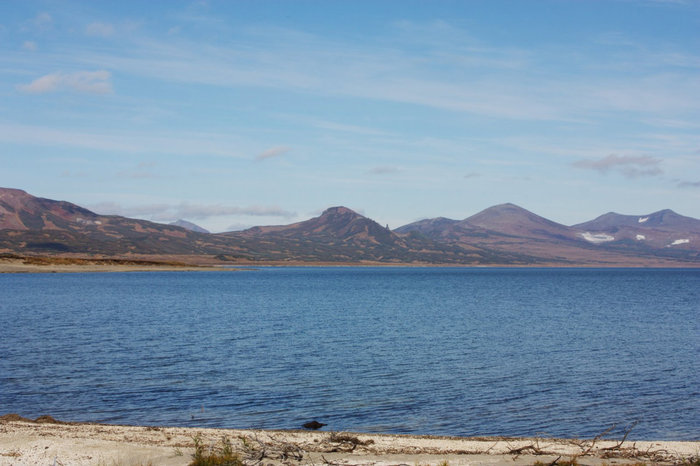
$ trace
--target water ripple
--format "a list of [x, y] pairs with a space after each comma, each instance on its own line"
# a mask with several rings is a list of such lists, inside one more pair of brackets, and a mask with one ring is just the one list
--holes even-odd
[[700, 440], [700, 270], [586, 270], [289, 268], [230, 273], [0, 275], [0, 408], [33, 417], [46, 413], [69, 420], [219, 427], [295, 428], [316, 417], [335, 430], [454, 435], [521, 435], [594, 436], [614, 424], [620, 428], [639, 419], [631, 438]]

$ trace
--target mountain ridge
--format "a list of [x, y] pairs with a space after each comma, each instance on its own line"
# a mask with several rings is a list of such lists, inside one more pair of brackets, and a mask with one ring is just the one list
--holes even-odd
[[587, 222], [569, 227], [547, 219], [514, 204], [503, 204], [491, 207], [462, 220], [454, 220], [442, 217], [421, 220], [392, 230], [346, 207], [338, 206], [327, 208], [317, 217], [287, 225], [253, 227], [243, 231], [212, 234], [126, 217], [101, 215], [69, 202], [35, 197], [21, 190], [0, 187], [0, 252], [26, 254], [64, 254], [119, 257], [177, 255], [205, 258], [222, 262], [380, 263], [399, 264], [505, 265], [514, 266], [539, 265], [581, 265], [596, 266], [619, 265], [700, 265], [700, 220], [682, 216], [668, 209], [643, 216], [627, 216], [609, 213]]
[[168, 225], [181, 227], [191, 231], [202, 233], [210, 233], [210, 231], [196, 224], [183, 219], [179, 219], [168, 224]]

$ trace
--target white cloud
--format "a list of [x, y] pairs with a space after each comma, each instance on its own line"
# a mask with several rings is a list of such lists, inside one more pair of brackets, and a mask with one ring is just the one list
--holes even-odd
[[249, 224], [239, 223], [234, 223], [226, 227], [224, 231], [227, 232], [242, 231], [251, 228], [256, 225]]
[[89, 175], [84, 171], [77, 171], [65, 170], [61, 172], [60, 176], [63, 178], [87, 178]]
[[95, 94], [108, 94], [113, 92], [110, 72], [103, 70], [96, 71], [82, 71], [70, 73], [65, 73], [59, 72], [48, 74], [36, 79], [29, 84], [16, 86], [20, 91], [33, 94], [39, 94], [69, 90], [77, 92]]
[[93, 22], [86, 26], [86, 30], [85, 31], [87, 35], [97, 37], [109, 37], [113, 35], [115, 31], [114, 26], [108, 23], [97, 22]]
[[151, 169], [155, 168], [156, 164], [152, 162], [140, 162], [134, 169], [124, 170], [117, 173], [117, 177], [118, 176], [122, 178], [139, 179], [148, 179], [157, 178], [157, 176]]
[[582, 160], [572, 163], [575, 167], [594, 170], [602, 173], [606, 173], [610, 171], [617, 171], [630, 178], [634, 178], [642, 176], [654, 176], [662, 174], [663, 170], [659, 167], [661, 160], [657, 158], [645, 155], [639, 156], [621, 155], [612, 154], [596, 160]]
[[58, 73], [46, 75], [36, 79], [29, 84], [25, 85], [19, 85], [18, 87], [21, 91], [29, 93], [43, 93], [55, 91], [59, 88], [61, 77]]
[[122, 178], [139, 179], [152, 179], [158, 177], [154, 173], [144, 170], [125, 170], [117, 173], [117, 176]]
[[271, 217], [292, 218], [298, 214], [273, 206], [249, 206], [245, 207], [215, 204], [195, 204], [184, 202], [176, 205], [161, 203], [131, 206], [122, 206], [113, 202], [104, 202], [88, 206], [92, 210], [103, 215], [117, 215], [129, 217], [144, 217], [154, 221], [173, 221], [178, 219], [199, 220], [205, 220], [213, 217], [234, 216]]
[[[266, 28], [244, 31], [255, 40], [227, 46], [205, 44], [169, 37], [165, 40], [141, 40], [126, 54], [93, 54], [80, 57], [96, 66], [119, 69], [123, 72], [170, 81], [227, 87], [246, 86], [282, 89], [325, 96], [343, 96], [415, 105], [491, 117], [537, 121], [587, 121], [622, 112], [636, 112], [663, 118], [683, 117], [684, 112], [700, 110], [700, 83], [681, 69], [668, 73], [668, 56], [684, 63], [696, 63], [698, 58], [660, 47], [631, 52], [628, 46], [619, 46], [601, 57], [585, 49], [570, 51], [553, 48], [534, 50], [510, 47], [490, 47], [470, 41], [467, 34], [447, 23], [437, 21], [426, 26], [413, 24], [401, 26], [411, 32], [427, 28], [426, 39], [415, 33], [407, 33], [396, 41], [370, 48], [344, 42], [325, 41], [313, 35], [280, 29]], [[405, 36], [417, 38], [423, 45], [416, 51]], [[550, 69], [570, 69], [566, 75], [543, 73]]]
[[53, 18], [49, 13], [45, 12], [41, 12], [31, 19], [23, 23], [22, 28], [23, 31], [36, 30], [44, 30], [48, 29], [52, 26], [53, 22]]
[[244, 158], [245, 154], [232, 151], [231, 147], [239, 147], [247, 143], [232, 135], [206, 132], [190, 132], [180, 131], [176, 133], [170, 132], [155, 133], [151, 131], [131, 131], [127, 132], [109, 131], [92, 132], [58, 129], [43, 126], [8, 124], [0, 123], [0, 141], [4, 142], [46, 146], [61, 146], [120, 153], [155, 154], [153, 153], [194, 156], [214, 156]]
[[[380, 136], [383, 135], [387, 135], [387, 133], [373, 128], [362, 126], [344, 124], [321, 120], [309, 119], [310, 123], [316, 127], [329, 130], [359, 134]], [[298, 119], [298, 117], [294, 117], [292, 118]]]
[[367, 174], [378, 175], [383, 175], [394, 174], [400, 172], [400, 168], [399, 168], [395, 166], [379, 166], [371, 169], [366, 172]]
[[274, 157], [280, 156], [290, 151], [291, 148], [284, 146], [278, 146], [269, 149], [261, 153], [256, 156], [256, 160], [263, 160]]
[[24, 41], [22, 47], [24, 50], [31, 51], [36, 51], [38, 48], [36, 42], [32, 41]]

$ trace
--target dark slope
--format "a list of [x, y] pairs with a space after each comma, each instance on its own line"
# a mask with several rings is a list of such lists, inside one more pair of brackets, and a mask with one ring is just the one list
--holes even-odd
[[239, 239], [243, 245], [260, 257], [271, 260], [316, 261], [377, 261], [399, 263], [461, 263], [470, 264], [493, 263], [513, 263], [523, 261], [514, 255], [494, 253], [470, 248], [462, 248], [436, 242], [427, 237], [416, 235], [399, 235], [371, 220], [345, 207], [333, 207], [326, 210], [318, 217], [290, 225], [261, 227], [256, 227], [240, 232], [225, 233], [225, 236]]
[[439, 218], [416, 222], [393, 231], [345, 207], [331, 207], [317, 217], [290, 225], [257, 227], [240, 232], [211, 234], [174, 226], [117, 216], [104, 216], [70, 203], [34, 197], [21, 190], [0, 188], [0, 252], [27, 254], [62, 254], [128, 257], [135, 255], [190, 255], [215, 257], [227, 261], [245, 261], [344, 262], [351, 263], [374, 262], [415, 264], [522, 265], [609, 265], [674, 263], [678, 265], [700, 263], [700, 221], [667, 210], [641, 217], [607, 214], [593, 221], [570, 227], [553, 222], [512, 204], [495, 206], [461, 221]]

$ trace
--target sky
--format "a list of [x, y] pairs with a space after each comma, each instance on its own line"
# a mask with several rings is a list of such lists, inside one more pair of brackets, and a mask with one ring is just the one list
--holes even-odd
[[491, 206], [511, 202], [566, 226], [586, 221], [610, 211], [638, 216], [667, 208], [700, 219], [700, 0], [523, 1], [519, 0], [326, 0], [116, 1], [0, 0], [0, 186], [23, 189], [33, 195], [73, 202], [101, 214], [115, 214], [167, 223], [182, 218], [215, 232], [236, 230], [256, 225], [287, 224], [316, 216], [329, 206], [345, 206], [393, 228], [421, 219], [441, 216], [461, 220]]

